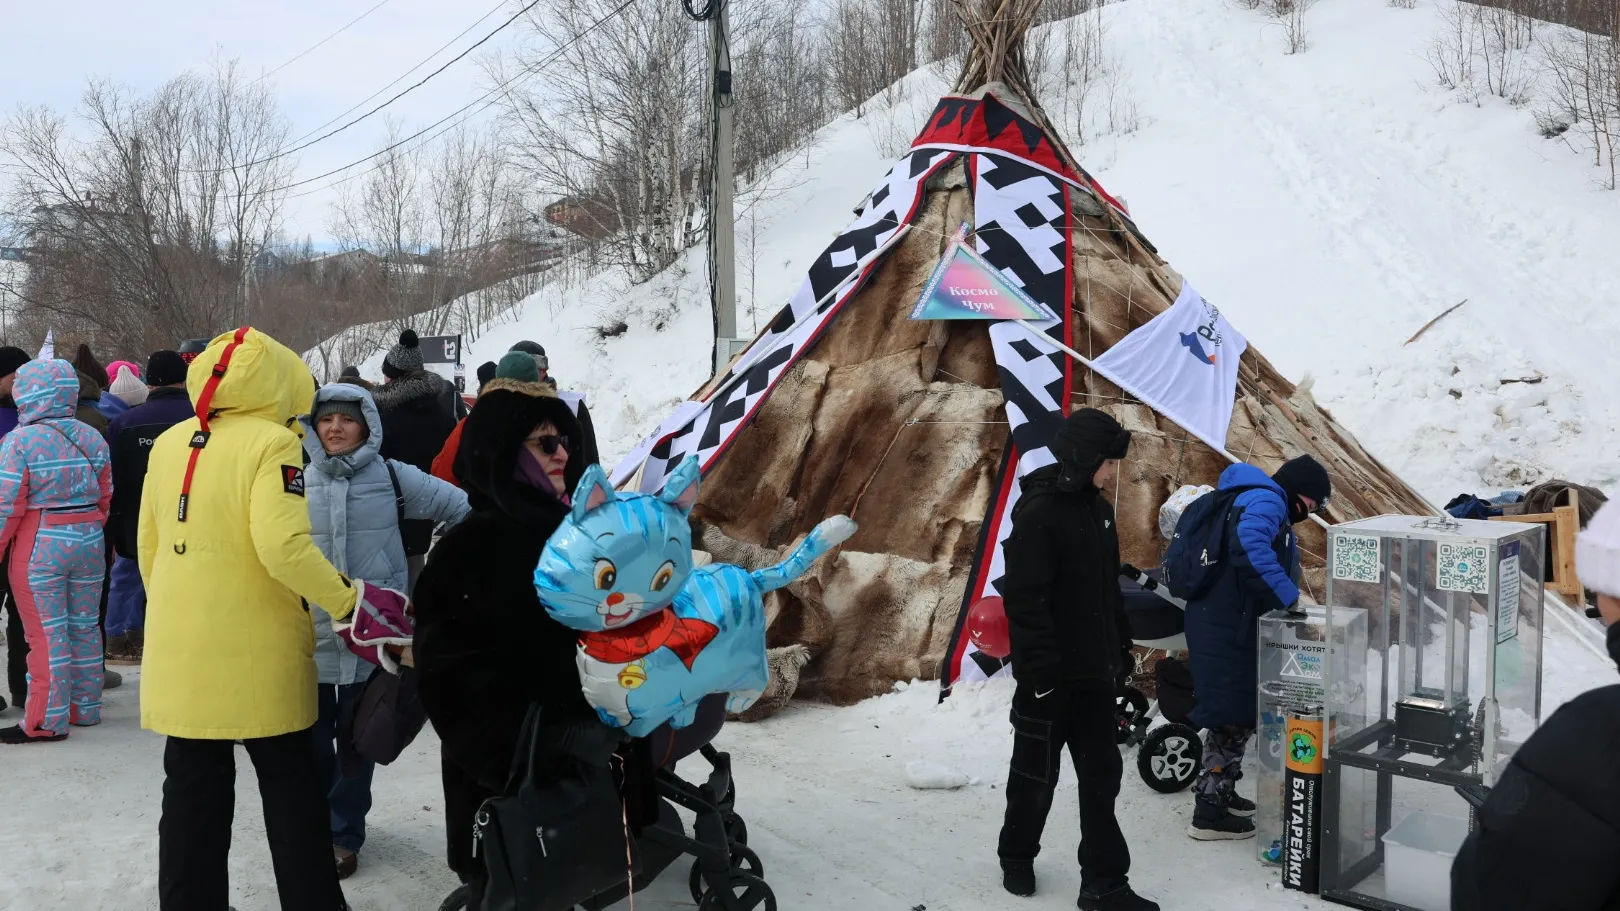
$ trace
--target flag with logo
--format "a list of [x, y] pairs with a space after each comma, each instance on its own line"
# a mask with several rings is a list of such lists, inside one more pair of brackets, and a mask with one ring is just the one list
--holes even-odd
[[1240, 356], [1246, 349], [1247, 341], [1220, 312], [1185, 281], [1173, 306], [1132, 332], [1094, 361], [1095, 370], [1214, 448], [1223, 450], [1234, 405]]

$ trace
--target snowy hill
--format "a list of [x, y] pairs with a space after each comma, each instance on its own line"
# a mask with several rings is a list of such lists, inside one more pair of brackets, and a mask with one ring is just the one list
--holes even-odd
[[[1317, 374], [1317, 394], [1368, 447], [1434, 500], [1460, 491], [1528, 485], [1553, 474], [1601, 485], [1620, 479], [1612, 454], [1620, 440], [1620, 378], [1601, 368], [1620, 325], [1620, 311], [1608, 305], [1620, 290], [1610, 254], [1620, 243], [1620, 195], [1602, 189], [1589, 159], [1562, 141], [1538, 137], [1529, 112], [1488, 96], [1477, 107], [1438, 87], [1423, 52], [1441, 24], [1434, 5], [1408, 10], [1348, 0], [1323, 0], [1309, 12], [1310, 50], [1286, 56], [1276, 26], [1255, 12], [1192, 0], [1134, 0], [1105, 8], [1106, 49], [1116, 66], [1107, 100], [1091, 92], [1089, 141], [1074, 151], [1112, 193], [1126, 197], [1139, 224], [1168, 260], [1220, 305], [1253, 342], [1291, 378]], [[494, 359], [520, 337], [543, 342], [563, 383], [589, 393], [607, 457], [624, 453], [669, 407], [707, 378], [710, 334], [703, 250], [699, 247], [654, 281], [637, 287], [610, 271], [573, 288], [536, 295], [509, 319], [481, 328], [468, 366]], [[806, 267], [913, 134], [945, 85], [938, 72], [922, 71], [903, 83], [892, 106], [881, 100], [822, 129], [817, 141], [739, 204], [737, 284], [744, 332], [783, 303]], [[1465, 298], [1467, 303], [1407, 348], [1401, 344], [1434, 316]], [[628, 329], [612, 339], [597, 333], [621, 319]], [[1049, 111], [1079, 103], [1051, 95]], [[1536, 385], [1499, 383], [1540, 374]]]

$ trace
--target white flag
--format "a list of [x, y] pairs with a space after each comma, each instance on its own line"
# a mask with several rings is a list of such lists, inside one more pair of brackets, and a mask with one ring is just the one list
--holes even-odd
[[1185, 281], [1178, 298], [1171, 307], [1132, 332], [1093, 362], [1097, 371], [1198, 438], [1216, 448], [1223, 450], [1234, 405], [1240, 357], [1247, 347], [1246, 339], [1210, 304]]
[[55, 359], [53, 330], [48, 328], [46, 337], [36, 359], [42, 360]]

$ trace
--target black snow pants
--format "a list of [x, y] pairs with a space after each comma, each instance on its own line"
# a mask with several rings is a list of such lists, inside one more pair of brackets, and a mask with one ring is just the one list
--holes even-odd
[[[165, 777], [159, 835], [159, 887], [161, 911], [225, 911], [228, 906], [228, 859], [234, 810], [235, 742], [228, 740], [195, 740], [170, 736], [164, 754]], [[336, 874], [325, 785], [317, 773], [311, 730], [243, 741], [258, 778], [278, 894], [282, 911], [341, 911], [346, 907]]]
[[1014, 732], [1014, 745], [1007, 787], [1007, 808], [997, 853], [1004, 862], [1032, 862], [1041, 849], [1040, 841], [1058, 782], [1063, 748], [1067, 746], [1078, 778], [1081, 837], [1078, 853], [1083, 891], [1096, 895], [1107, 894], [1128, 885], [1129, 849], [1115, 815], [1115, 802], [1121, 786], [1123, 763], [1116, 740], [1115, 699], [1105, 690], [1058, 687], [1039, 694], [1031, 684], [1019, 682], [1014, 696], [1011, 715]]

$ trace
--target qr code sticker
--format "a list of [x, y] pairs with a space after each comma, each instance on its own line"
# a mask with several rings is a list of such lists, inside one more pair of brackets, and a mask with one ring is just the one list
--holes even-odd
[[1487, 548], [1483, 545], [1440, 543], [1438, 550], [1437, 588], [1446, 591], [1476, 593], [1487, 593], [1488, 586]]
[[1333, 576], [1334, 580], [1376, 583], [1381, 580], [1380, 539], [1375, 537], [1336, 532], [1333, 541]]

